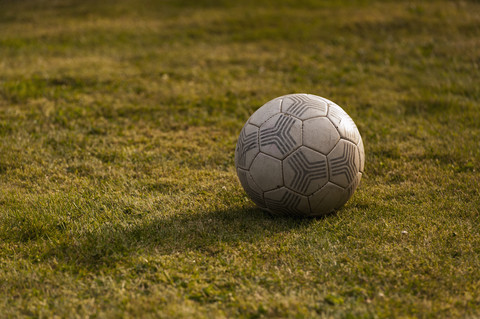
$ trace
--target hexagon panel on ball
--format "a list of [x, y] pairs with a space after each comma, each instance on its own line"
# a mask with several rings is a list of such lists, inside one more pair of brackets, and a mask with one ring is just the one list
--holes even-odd
[[322, 154], [303, 146], [302, 146], [283, 161], [283, 169], [285, 185], [289, 188], [303, 195], [309, 195], [318, 190], [328, 182], [328, 169], [326, 156]]
[[304, 120], [315, 117], [326, 116], [327, 112], [327, 103], [320, 98], [313, 95], [301, 94], [292, 94], [284, 96], [282, 104], [282, 112], [293, 116], [302, 120]]
[[272, 156], [279, 159], [283, 159], [290, 153], [300, 146], [302, 142], [302, 122], [294, 117], [281, 113], [274, 116], [264, 123], [260, 128], [260, 150], [261, 152]]
[[360, 162], [359, 157], [359, 153], [356, 145], [349, 141], [344, 140], [340, 140], [335, 147], [330, 153], [327, 157], [329, 162], [330, 174], [330, 181], [336, 184], [345, 188], [349, 186], [353, 181], [357, 175], [359, 171]]

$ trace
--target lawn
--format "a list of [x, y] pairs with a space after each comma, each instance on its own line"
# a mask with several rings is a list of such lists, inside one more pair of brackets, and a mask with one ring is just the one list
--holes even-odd
[[[449, 318], [480, 317], [480, 1], [412, 1], [218, 0], [24, 1], [0, 0], [0, 313], [2, 317], [52, 317], [265, 318]], [[298, 219], [272, 216], [255, 207], [240, 186], [234, 168], [234, 153], [237, 136], [248, 117], [265, 102], [280, 95], [303, 92], [324, 96], [342, 106], [356, 122], [365, 144], [366, 164], [361, 183], [351, 200], [335, 214], [319, 219]]]

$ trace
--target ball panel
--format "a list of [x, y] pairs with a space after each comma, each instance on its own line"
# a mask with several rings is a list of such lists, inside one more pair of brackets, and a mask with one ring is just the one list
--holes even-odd
[[315, 100], [320, 102], [325, 103], [325, 114], [322, 116], [325, 116], [328, 110], [328, 103], [332, 101], [330, 101], [322, 97], [312, 94], [307, 94], [307, 95], [310, 99]]
[[266, 206], [272, 213], [284, 215], [297, 216], [306, 216], [310, 215], [310, 208], [308, 198], [304, 196], [297, 194], [286, 188], [282, 186], [282, 188], [268, 192], [264, 194]]
[[247, 123], [243, 128], [240, 134], [237, 144], [235, 154], [235, 163], [236, 167], [240, 167], [246, 169], [248, 169], [256, 155], [259, 153], [258, 136], [259, 129], [255, 126]]
[[328, 181], [327, 161], [326, 156], [302, 146], [283, 161], [283, 168], [285, 184], [288, 188], [292, 189], [297, 192], [306, 195], [311, 194], [325, 185]]
[[301, 121], [290, 116], [281, 113], [274, 116], [264, 123], [260, 128], [260, 151], [279, 159], [282, 159], [302, 144], [302, 125]]
[[359, 155], [358, 150], [356, 145], [348, 141], [344, 140], [340, 140], [335, 147], [327, 157], [329, 162], [330, 174], [330, 180], [336, 184], [346, 188], [351, 184], [359, 171]]
[[263, 196], [263, 192], [256, 184], [248, 171], [239, 168], [238, 170], [237, 168], [237, 176], [238, 176], [242, 186], [250, 199], [257, 205], [262, 208], [266, 208], [266, 207]]
[[363, 141], [361, 137], [360, 136], [360, 140], [358, 144], [359, 156], [360, 160], [360, 164], [359, 171], [363, 173], [364, 171], [365, 154]]
[[327, 103], [320, 98], [313, 95], [300, 94], [285, 95], [282, 104], [282, 112], [289, 114], [303, 120], [314, 117], [322, 116], [326, 116], [327, 112]]
[[327, 117], [331, 120], [339, 132], [341, 137], [345, 139], [349, 140], [356, 144], [358, 144], [360, 137], [359, 131], [354, 122], [348, 114], [339, 106], [333, 103], [329, 104], [329, 109]]
[[320, 117], [307, 120], [303, 122], [303, 145], [307, 146], [323, 154], [328, 154], [333, 148], [340, 139], [340, 136], [338, 132], [331, 122], [325, 117]]
[[329, 107], [327, 117], [331, 120], [333, 124], [337, 127], [339, 126], [344, 117], [348, 116], [348, 115], [341, 107], [336, 104], [332, 102], [329, 102]]
[[349, 199], [344, 189], [339, 186], [329, 182], [323, 187], [308, 198], [312, 212], [312, 216], [322, 216], [330, 213], [341, 206], [345, 202]]
[[263, 123], [276, 114], [281, 112], [281, 109], [282, 97], [278, 97], [268, 102], [261, 107], [250, 117], [249, 122], [249, 123], [257, 126], [260, 127]]
[[275, 189], [283, 186], [282, 162], [279, 160], [265, 154], [259, 153], [253, 162], [249, 170], [252, 177], [255, 182], [263, 191], [267, 191]]
[[351, 184], [344, 190], [346, 195], [345, 196], [344, 200], [343, 200], [339, 202], [337, 207], [335, 208], [337, 209], [344, 205], [352, 196], [359, 184], [362, 176], [362, 173], [359, 172]]

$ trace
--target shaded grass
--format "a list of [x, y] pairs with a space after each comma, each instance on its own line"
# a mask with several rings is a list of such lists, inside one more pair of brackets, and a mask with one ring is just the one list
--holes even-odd
[[[96, 317], [141, 316], [164, 317], [294, 317], [298, 318], [325, 317], [478, 317], [480, 304], [479, 251], [480, 120], [479, 115], [479, 7], [477, 2], [293, 1], [124, 1], [117, 2], [69, 1], [2, 1], [0, 7], [0, 308], [6, 317]], [[271, 98], [293, 92], [308, 92], [330, 98], [345, 108], [358, 125], [365, 144], [367, 161], [362, 183], [352, 200], [336, 214], [320, 219], [293, 219], [272, 217], [255, 208], [238, 184], [233, 167], [233, 152], [239, 130], [253, 111]]]

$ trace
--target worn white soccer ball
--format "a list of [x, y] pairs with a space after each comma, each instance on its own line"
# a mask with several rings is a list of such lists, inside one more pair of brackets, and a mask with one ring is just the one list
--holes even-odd
[[328, 214], [343, 206], [353, 194], [359, 184], [364, 168], [364, 147], [359, 131], [351, 118], [340, 106], [322, 97], [308, 94], [292, 94], [276, 98], [266, 103], [251, 116], [240, 133], [235, 152], [235, 166], [240, 182], [250, 199], [260, 207], [274, 214], [305, 216], [320, 216]]

